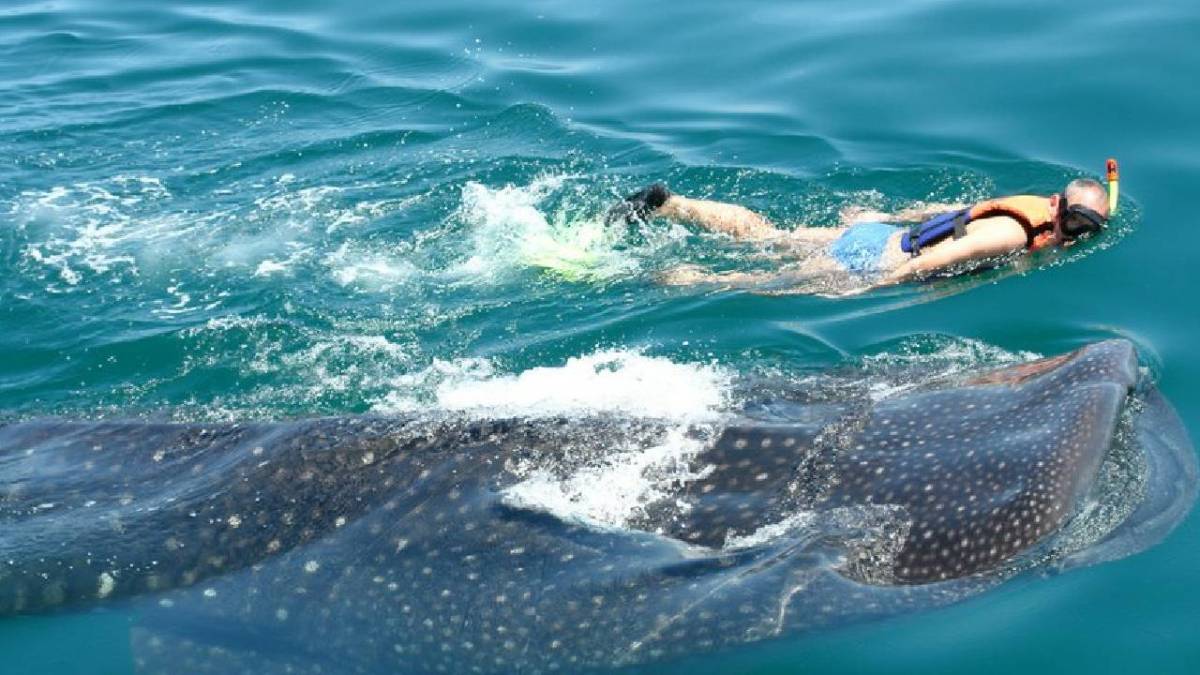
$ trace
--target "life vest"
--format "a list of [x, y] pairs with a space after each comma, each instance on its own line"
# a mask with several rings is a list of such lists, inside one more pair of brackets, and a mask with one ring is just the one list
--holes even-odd
[[966, 226], [972, 221], [995, 216], [1007, 216], [1016, 220], [1026, 232], [1026, 250], [1034, 250], [1044, 247], [1052, 239], [1056, 214], [1050, 209], [1048, 198], [1032, 195], [1022, 195], [983, 201], [967, 209], [941, 214], [922, 223], [903, 235], [901, 242], [902, 250], [914, 256], [920, 255], [921, 248], [935, 244], [949, 237], [960, 238], [966, 234]]

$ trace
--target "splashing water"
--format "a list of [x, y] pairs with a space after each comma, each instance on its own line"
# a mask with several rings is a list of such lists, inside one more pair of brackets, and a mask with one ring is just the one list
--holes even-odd
[[[494, 363], [483, 359], [468, 359], [451, 362], [436, 362], [426, 370], [395, 380], [395, 390], [374, 407], [377, 412], [400, 412], [431, 406], [436, 409], [470, 413], [474, 416], [535, 418], [613, 414], [687, 422], [710, 422], [718, 419], [729, 402], [732, 375], [728, 370], [712, 364], [677, 363], [665, 358], [647, 356], [634, 350], [604, 350], [570, 359], [562, 366], [533, 368], [514, 375], [497, 373]], [[411, 390], [433, 390], [433, 401], [411, 397]]]
[[601, 281], [633, 274], [640, 265], [629, 250], [621, 248], [621, 236], [596, 218], [577, 218], [564, 211], [555, 212], [552, 222], [537, 208], [548, 195], [574, 177], [568, 176], [546, 176], [523, 187], [490, 188], [476, 182], [468, 182], [463, 188], [459, 216], [471, 228], [470, 237], [473, 246], [470, 256], [460, 267], [460, 273], [494, 279], [515, 268], [535, 268], [570, 281]]

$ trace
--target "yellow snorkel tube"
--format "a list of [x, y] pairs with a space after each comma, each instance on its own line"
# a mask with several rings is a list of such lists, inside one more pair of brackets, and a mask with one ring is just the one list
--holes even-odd
[[1114, 158], [1108, 158], [1106, 164], [1107, 171], [1108, 199], [1108, 209], [1110, 218], [1117, 213], [1119, 194], [1119, 173], [1117, 160]]

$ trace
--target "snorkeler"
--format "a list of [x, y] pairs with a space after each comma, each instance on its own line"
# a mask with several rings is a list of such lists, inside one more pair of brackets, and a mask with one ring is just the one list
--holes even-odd
[[[1045, 196], [1021, 195], [988, 200], [970, 206], [959, 204], [930, 204], [890, 214], [860, 209], [845, 210], [840, 227], [799, 227], [793, 230], [778, 229], [764, 217], [740, 205], [684, 197], [673, 193], [659, 182], [626, 197], [608, 212], [607, 221], [644, 222], [655, 216], [685, 222], [741, 240], [758, 241], [807, 253], [796, 270], [802, 274], [847, 273], [870, 278], [872, 288], [935, 276], [967, 272], [1000, 259], [1054, 246], [1065, 247], [1104, 228], [1110, 213], [1110, 196], [1099, 182], [1081, 177], [1068, 183], [1062, 193]], [[667, 284], [718, 283], [751, 284], [778, 279], [779, 273], [709, 273], [689, 264], [666, 273], [661, 280]], [[1110, 165], [1110, 183], [1115, 198], [1115, 163]], [[912, 228], [893, 223], [917, 223]]]

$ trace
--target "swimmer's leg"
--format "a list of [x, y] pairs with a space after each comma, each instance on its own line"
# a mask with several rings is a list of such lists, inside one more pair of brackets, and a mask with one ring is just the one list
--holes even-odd
[[772, 239], [787, 236], [789, 233], [774, 227], [765, 217], [739, 205], [706, 200], [695, 199], [673, 194], [656, 210], [655, 215], [678, 221], [690, 222], [710, 231], [727, 234], [737, 239], [750, 240]]
[[693, 223], [710, 231], [727, 234], [739, 239], [760, 240], [784, 236], [785, 232], [776, 228], [764, 217], [742, 206], [706, 200], [694, 199], [674, 194], [662, 183], [656, 183], [629, 195], [609, 209], [605, 216], [606, 223], [622, 221], [627, 223], [642, 222], [656, 216], [678, 221]]
[[794, 243], [823, 245], [832, 241], [842, 234], [844, 228], [813, 228], [801, 226], [793, 230], [782, 230], [776, 227], [765, 217], [743, 206], [709, 200], [695, 199], [672, 193], [663, 183], [657, 183], [630, 195], [609, 209], [605, 219], [610, 222], [621, 220], [629, 223], [646, 220], [654, 216], [695, 224], [709, 231], [727, 234], [737, 239], [754, 241], [771, 240], [785, 240]]

